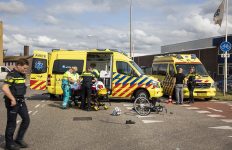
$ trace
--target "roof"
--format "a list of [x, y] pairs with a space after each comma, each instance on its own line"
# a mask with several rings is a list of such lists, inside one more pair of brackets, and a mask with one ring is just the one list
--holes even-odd
[[31, 56], [4, 56], [3, 61], [5, 62], [12, 61], [16, 61], [22, 58], [27, 59], [28, 59], [32, 58], [32, 54]]
[[[215, 48], [216, 46], [220, 45], [220, 44], [223, 40], [224, 42], [225, 36], [215, 36], [217, 37], [213, 37], [201, 39], [190, 41], [179, 43], [167, 45], [161, 46], [161, 52], [162, 54], [166, 53], [181, 52], [186, 51], [199, 50]], [[228, 35], [228, 41], [232, 42], [231, 41], [232, 39], [232, 35]]]

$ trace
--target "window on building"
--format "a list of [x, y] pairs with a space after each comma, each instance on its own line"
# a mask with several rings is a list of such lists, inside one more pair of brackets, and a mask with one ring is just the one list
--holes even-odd
[[[218, 75], [224, 75], [224, 64], [218, 64]], [[232, 75], [232, 65], [230, 62], [227, 67], [227, 71], [228, 75]]]
[[10, 62], [8, 62], [8, 66], [10, 66]]

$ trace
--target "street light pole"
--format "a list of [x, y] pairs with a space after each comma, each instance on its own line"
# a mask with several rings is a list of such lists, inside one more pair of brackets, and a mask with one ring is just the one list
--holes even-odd
[[132, 18], [131, 20], [132, 16], [132, 0], [130, 0], [130, 57], [132, 57], [132, 32], [131, 34], [132, 30], [131, 27], [132, 29], [131, 25], [131, 22]]

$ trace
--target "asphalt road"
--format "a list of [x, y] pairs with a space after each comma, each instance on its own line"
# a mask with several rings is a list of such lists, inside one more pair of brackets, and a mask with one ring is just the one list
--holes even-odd
[[[40, 92], [28, 90], [27, 98], [29, 98], [27, 102], [31, 119], [31, 123], [27, 133], [25, 139], [30, 145], [30, 150], [49, 150], [53, 149], [60, 150], [143, 150], [149, 150], [153, 149], [160, 150], [232, 150], [232, 102], [220, 102], [216, 101], [204, 102], [200, 101], [192, 105], [181, 105], [165, 104], [168, 110], [168, 113], [163, 112], [159, 114], [153, 113], [146, 117], [139, 116], [131, 109], [133, 105], [127, 101], [113, 102], [109, 110], [105, 110], [86, 112], [75, 107], [64, 110], [60, 109], [61, 101], [49, 100], [48, 96], [44, 95]], [[0, 149], [4, 147], [4, 133], [6, 121], [6, 111], [2, 99], [0, 102]], [[116, 106], [120, 107], [123, 113], [119, 116], [114, 116], [110, 115]], [[93, 120], [74, 121], [74, 117], [89, 117]], [[132, 120], [136, 122], [135, 124], [125, 124], [126, 120]], [[22, 118], [18, 117], [18, 123], [18, 127]], [[2, 92], [0, 95], [2, 97]]]

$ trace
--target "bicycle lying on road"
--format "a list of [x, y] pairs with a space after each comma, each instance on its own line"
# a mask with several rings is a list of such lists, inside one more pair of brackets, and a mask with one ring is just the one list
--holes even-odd
[[158, 112], [163, 112], [165, 109], [166, 114], [167, 112], [167, 110], [165, 106], [161, 104], [161, 101], [160, 100], [156, 100], [150, 101], [145, 97], [139, 97], [135, 99], [134, 104], [134, 108], [137, 113], [142, 116], [146, 116], [150, 114], [152, 110], [152, 112], [153, 112], [160, 113]]

